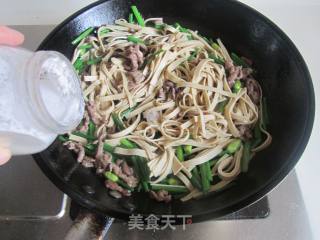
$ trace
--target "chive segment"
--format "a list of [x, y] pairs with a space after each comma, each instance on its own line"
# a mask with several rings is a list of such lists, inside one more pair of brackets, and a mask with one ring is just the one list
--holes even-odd
[[71, 45], [75, 45], [77, 44], [82, 40], [88, 36], [89, 34], [93, 32], [94, 29], [95, 28], [91, 27], [87, 29], [83, 32], [76, 38], [71, 42], [73, 44]]
[[184, 186], [180, 185], [175, 185], [159, 184], [151, 184], [151, 189], [155, 191], [164, 190], [170, 193], [186, 193], [190, 191]]
[[107, 152], [112, 153], [110, 154], [114, 153], [114, 147], [106, 143], [104, 143], [103, 148], [104, 151]]
[[242, 88], [242, 84], [240, 80], [236, 80], [232, 88], [234, 89], [232, 89], [234, 93], [238, 93], [241, 89]]
[[170, 177], [167, 179], [167, 183], [170, 185], [181, 185], [181, 183], [177, 178], [173, 177]]
[[95, 135], [96, 127], [95, 125], [91, 120], [88, 125], [88, 129], [87, 134], [89, 137], [95, 138], [94, 133]]
[[105, 178], [106, 178], [111, 181], [116, 183], [120, 186], [128, 190], [133, 191], [133, 188], [132, 188], [126, 183], [117, 176], [117, 175], [110, 171], [108, 171], [104, 173]]
[[93, 47], [92, 44], [88, 44], [90, 43], [86, 44], [83, 44], [80, 46], [77, 47], [81, 50], [87, 50], [92, 48]]
[[241, 144], [242, 143], [240, 139], [236, 139], [234, 140], [230, 143], [228, 145], [226, 149], [226, 152], [229, 154], [233, 154], [240, 148]]
[[184, 144], [183, 149], [185, 153], [185, 155], [190, 155], [192, 152], [192, 145], [185, 145]]
[[129, 16], [128, 22], [132, 24], [134, 23], [133, 17], [133, 13], [130, 13]]
[[125, 126], [121, 119], [120, 119], [116, 113], [112, 113], [112, 115], [111, 115], [114, 122], [118, 130], [121, 131], [125, 129]]
[[251, 148], [250, 141], [249, 143], [248, 141], [244, 143], [243, 154], [241, 162], [241, 170], [242, 172], [246, 172], [248, 171], [249, 163], [252, 158], [253, 155], [251, 153]]
[[58, 138], [59, 141], [63, 142], [67, 142], [69, 140], [68, 137], [62, 136], [64, 135], [59, 135]]
[[204, 163], [199, 166], [200, 170], [201, 179], [202, 189], [203, 192], [208, 192], [208, 191], [210, 188], [210, 182], [209, 178], [207, 174], [208, 173], [207, 169], [207, 165]]
[[136, 37], [132, 35], [128, 35], [130, 36], [127, 36], [127, 40], [136, 44], [144, 44], [144, 41], [139, 38]]
[[119, 179], [119, 177], [110, 171], [108, 171], [104, 173], [104, 176], [109, 180], [113, 182], [117, 182]]
[[143, 27], [145, 26], [145, 23], [143, 18], [142, 17], [142, 16], [136, 6], [131, 6], [131, 11], [132, 9], [133, 15], [134, 15], [136, 19], [138, 24]]
[[222, 65], [224, 65], [224, 60], [219, 57], [217, 57], [213, 54], [209, 54], [209, 58], [213, 59], [215, 63]]
[[78, 131], [74, 131], [73, 133], [72, 131], [72, 134], [86, 139], [89, 141], [95, 140], [97, 138], [88, 135], [88, 134]]
[[224, 100], [224, 101], [218, 103], [216, 108], [216, 112], [217, 111], [221, 113], [223, 113], [226, 105], [228, 104], [228, 100]]
[[235, 64], [236, 65], [241, 66], [246, 68], [250, 67], [246, 62], [237, 55], [235, 53], [231, 53], [231, 58]]
[[212, 45], [211, 45], [214, 50], [219, 51], [220, 50], [220, 46], [216, 43], [212, 43]]
[[179, 161], [182, 162], [184, 161], [184, 157], [183, 150], [182, 146], [178, 146], [176, 149], [176, 155]]

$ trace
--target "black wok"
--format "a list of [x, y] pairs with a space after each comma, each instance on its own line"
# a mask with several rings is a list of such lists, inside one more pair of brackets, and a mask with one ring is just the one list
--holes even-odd
[[[221, 0], [143, 0], [139, 1], [111, 0], [97, 2], [81, 10], [70, 17], [54, 29], [38, 48], [42, 50], [55, 50], [61, 52], [70, 59], [74, 50], [71, 42], [77, 35], [90, 26], [97, 26], [107, 23], [111, 23], [118, 18], [127, 18], [130, 10], [130, 6], [134, 3], [145, 17], [164, 17], [165, 22], [172, 23], [177, 22], [191, 29], [197, 29], [202, 35], [212, 38], [220, 37], [228, 49], [253, 60], [257, 73], [257, 78], [261, 84], [268, 103], [271, 121], [269, 129], [273, 137], [273, 143], [269, 148], [256, 155], [250, 164], [248, 173], [240, 175], [234, 186], [220, 193], [198, 200], [194, 200], [184, 203], [177, 201], [168, 204], [158, 203], [151, 199], [143, 193], [135, 194], [128, 200], [118, 200], [109, 196], [102, 180], [97, 177], [94, 172], [77, 164], [75, 156], [56, 141], [46, 150], [34, 156], [42, 170], [51, 180], [55, 184], [75, 201], [93, 212], [126, 220], [130, 214], [135, 213], [146, 215], [152, 213], [157, 215], [170, 214], [185, 214], [192, 215], [193, 223], [222, 216], [240, 209], [256, 201], [265, 195], [284, 179], [297, 162], [306, 146], [312, 129], [315, 107], [313, 86], [307, 67], [302, 57], [292, 42], [278, 27], [265, 17], [256, 11], [237, 1]], [[130, 201], [129, 208], [124, 201]]]

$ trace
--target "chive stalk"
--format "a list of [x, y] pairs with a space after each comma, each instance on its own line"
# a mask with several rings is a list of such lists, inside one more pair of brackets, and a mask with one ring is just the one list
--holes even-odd
[[192, 152], [192, 145], [185, 145], [184, 144], [183, 149], [185, 153], [185, 155], [190, 155]]
[[75, 45], [77, 44], [82, 40], [87, 37], [87, 36], [93, 32], [94, 28], [92, 27], [89, 28], [84, 31], [76, 38], [71, 42], [73, 44], [71, 45]]
[[237, 55], [235, 53], [231, 53], [231, 58], [233, 61], [235, 65], [241, 66], [246, 68], [250, 67], [246, 62]]
[[131, 6], [131, 11], [132, 9], [133, 15], [134, 15], [136, 19], [138, 24], [143, 27], [145, 26], [145, 23], [143, 18], [142, 17], [142, 16], [136, 6]]
[[170, 193], [186, 193], [190, 191], [184, 186], [180, 185], [175, 185], [159, 184], [150, 184], [152, 190], [156, 191], [160, 190], [164, 190], [169, 192]]
[[200, 170], [201, 179], [202, 189], [203, 192], [208, 192], [208, 191], [210, 187], [210, 182], [209, 178], [207, 174], [208, 173], [206, 164], [204, 163], [199, 166]]
[[125, 126], [121, 119], [120, 119], [116, 113], [112, 113], [112, 115], [111, 115], [114, 122], [118, 130], [121, 131], [125, 129]]
[[128, 35], [130, 36], [127, 36], [127, 40], [130, 42], [132, 42], [136, 44], [144, 44], [144, 41], [143, 40], [132, 35]]
[[182, 146], [178, 146], [176, 149], [176, 155], [179, 161], [182, 162], [184, 161], [184, 157], [183, 150]]
[[226, 149], [226, 152], [229, 154], [233, 154], [240, 148], [241, 144], [241, 140], [240, 139], [236, 139], [234, 140], [230, 143], [228, 145]]
[[251, 151], [251, 147], [250, 142], [249, 143], [248, 141], [244, 143], [243, 154], [241, 162], [241, 170], [242, 172], [246, 172], [248, 171], [249, 163], [252, 157]]
[[240, 80], [236, 80], [232, 88], [234, 89], [232, 89], [234, 93], [238, 93], [241, 89], [242, 88], [242, 84]]

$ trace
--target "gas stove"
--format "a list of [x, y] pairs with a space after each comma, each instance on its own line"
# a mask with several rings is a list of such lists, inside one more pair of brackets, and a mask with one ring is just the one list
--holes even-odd
[[[235, 239], [243, 239], [247, 240], [254, 239], [265, 240], [274, 239], [279, 240], [312, 239], [308, 218], [305, 208], [296, 174], [294, 170], [280, 185], [265, 197], [248, 207], [219, 219], [187, 225], [184, 231], [182, 226], [177, 226], [175, 230], [168, 229], [155, 231], [143, 230], [129, 230], [128, 223], [118, 220], [113, 223], [106, 237], [108, 239], [119, 239], [123, 240], [132, 239], [182, 239], [186, 240], [197, 239], [201, 240], [214, 239], [224, 240]], [[7, 240], [59, 240], [63, 238], [72, 224], [70, 213], [71, 200], [47, 179], [30, 156], [15, 157], [7, 164], [0, 168], [0, 239]], [[26, 41], [23, 47], [35, 50], [43, 38], [52, 30], [54, 26], [13, 26], [25, 34]]]

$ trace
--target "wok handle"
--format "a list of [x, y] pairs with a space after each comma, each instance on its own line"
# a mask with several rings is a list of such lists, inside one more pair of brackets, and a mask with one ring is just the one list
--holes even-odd
[[102, 217], [95, 214], [89, 212], [85, 212], [78, 215], [73, 224], [67, 233], [65, 237], [65, 240], [103, 240], [107, 233], [114, 220], [114, 218], [108, 217]]

